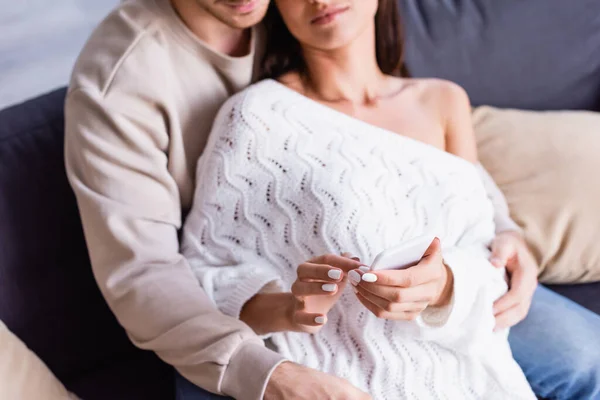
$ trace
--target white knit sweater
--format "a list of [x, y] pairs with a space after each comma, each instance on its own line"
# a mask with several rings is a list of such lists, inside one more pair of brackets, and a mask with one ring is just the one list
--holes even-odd
[[487, 247], [494, 234], [493, 210], [477, 171], [471, 163], [426, 144], [364, 123], [313, 101], [270, 79], [251, 87], [229, 100], [219, 113], [205, 151], [198, 164], [196, 197], [184, 230], [182, 249], [204, 289], [223, 313], [236, 317], [249, 298], [264, 290], [290, 291], [298, 264], [320, 254], [350, 252], [369, 263], [381, 251], [434, 228], [443, 245], [443, 257], [454, 273], [454, 295], [450, 307], [427, 310], [414, 322], [398, 322], [379, 319], [362, 306], [348, 287], [328, 315], [328, 322], [318, 334], [282, 333], [271, 336], [280, 353], [293, 361], [345, 378], [377, 399], [535, 399], [522, 372], [513, 359], [507, 341], [507, 332], [494, 333], [493, 301], [506, 291], [504, 275], [487, 261]]

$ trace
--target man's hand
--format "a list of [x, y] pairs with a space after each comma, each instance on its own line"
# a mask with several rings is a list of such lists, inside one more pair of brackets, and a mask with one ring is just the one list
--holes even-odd
[[284, 400], [288, 399], [301, 400], [330, 399], [331, 400], [370, 400], [371, 396], [359, 390], [345, 380], [319, 371], [288, 362], [284, 362], [277, 367], [273, 372], [266, 388], [264, 398], [266, 400]]
[[451, 270], [443, 263], [440, 240], [436, 238], [429, 247], [421, 261], [413, 267], [403, 270], [387, 270], [367, 273], [362, 269], [349, 272], [349, 277], [360, 302], [375, 315], [379, 318], [394, 320], [415, 320], [419, 314], [429, 306], [443, 306], [448, 304], [453, 294], [453, 276]]
[[492, 247], [491, 263], [496, 267], [501, 268], [506, 267], [510, 280], [508, 293], [495, 302], [494, 309], [496, 320], [496, 330], [514, 326], [525, 318], [529, 310], [534, 293], [537, 287], [537, 264], [521, 234], [517, 232], [502, 232], [497, 235], [493, 242]]

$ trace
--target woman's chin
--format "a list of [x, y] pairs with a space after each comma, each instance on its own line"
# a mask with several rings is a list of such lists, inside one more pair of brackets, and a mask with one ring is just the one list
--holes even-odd
[[336, 26], [330, 26], [325, 29], [319, 29], [313, 32], [310, 43], [306, 42], [302, 43], [305, 45], [309, 45], [310, 47], [322, 50], [333, 50], [345, 47], [353, 43], [360, 34], [355, 28], [349, 28], [343, 25], [338, 25]]

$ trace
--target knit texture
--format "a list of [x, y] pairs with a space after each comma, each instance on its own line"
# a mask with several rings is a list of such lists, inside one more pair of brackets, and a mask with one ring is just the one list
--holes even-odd
[[377, 399], [535, 399], [523, 374], [513, 359], [507, 341], [507, 332], [494, 333], [493, 301], [506, 291], [504, 272], [489, 265], [487, 247], [494, 235], [494, 212], [476, 168], [467, 161], [423, 143], [367, 124], [315, 102], [274, 81], [264, 81], [233, 97], [225, 104], [216, 120], [205, 152], [199, 161], [194, 205], [184, 228], [182, 251], [205, 290], [222, 312], [238, 318], [243, 304], [262, 290], [289, 291], [296, 277], [296, 266], [321, 254], [350, 252], [370, 263], [380, 251], [432, 230], [441, 238], [444, 258], [454, 273], [454, 294], [450, 305], [441, 309], [429, 308], [414, 322], [386, 321], [371, 314], [348, 287], [328, 316], [328, 322], [318, 334], [284, 333], [271, 336], [280, 353], [293, 361], [345, 378]]

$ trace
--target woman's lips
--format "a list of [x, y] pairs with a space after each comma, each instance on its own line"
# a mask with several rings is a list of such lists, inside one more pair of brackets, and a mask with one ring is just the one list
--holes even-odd
[[234, 9], [237, 12], [241, 14], [246, 14], [252, 12], [256, 7], [259, 1], [260, 0], [240, 1], [226, 1], [226, 0], [222, 2], [229, 7]]
[[342, 14], [346, 12], [350, 8], [346, 6], [347, 7], [340, 7], [327, 9], [320, 13], [314, 18], [311, 20], [311, 24], [318, 25], [324, 25], [329, 23], [335, 20]]

